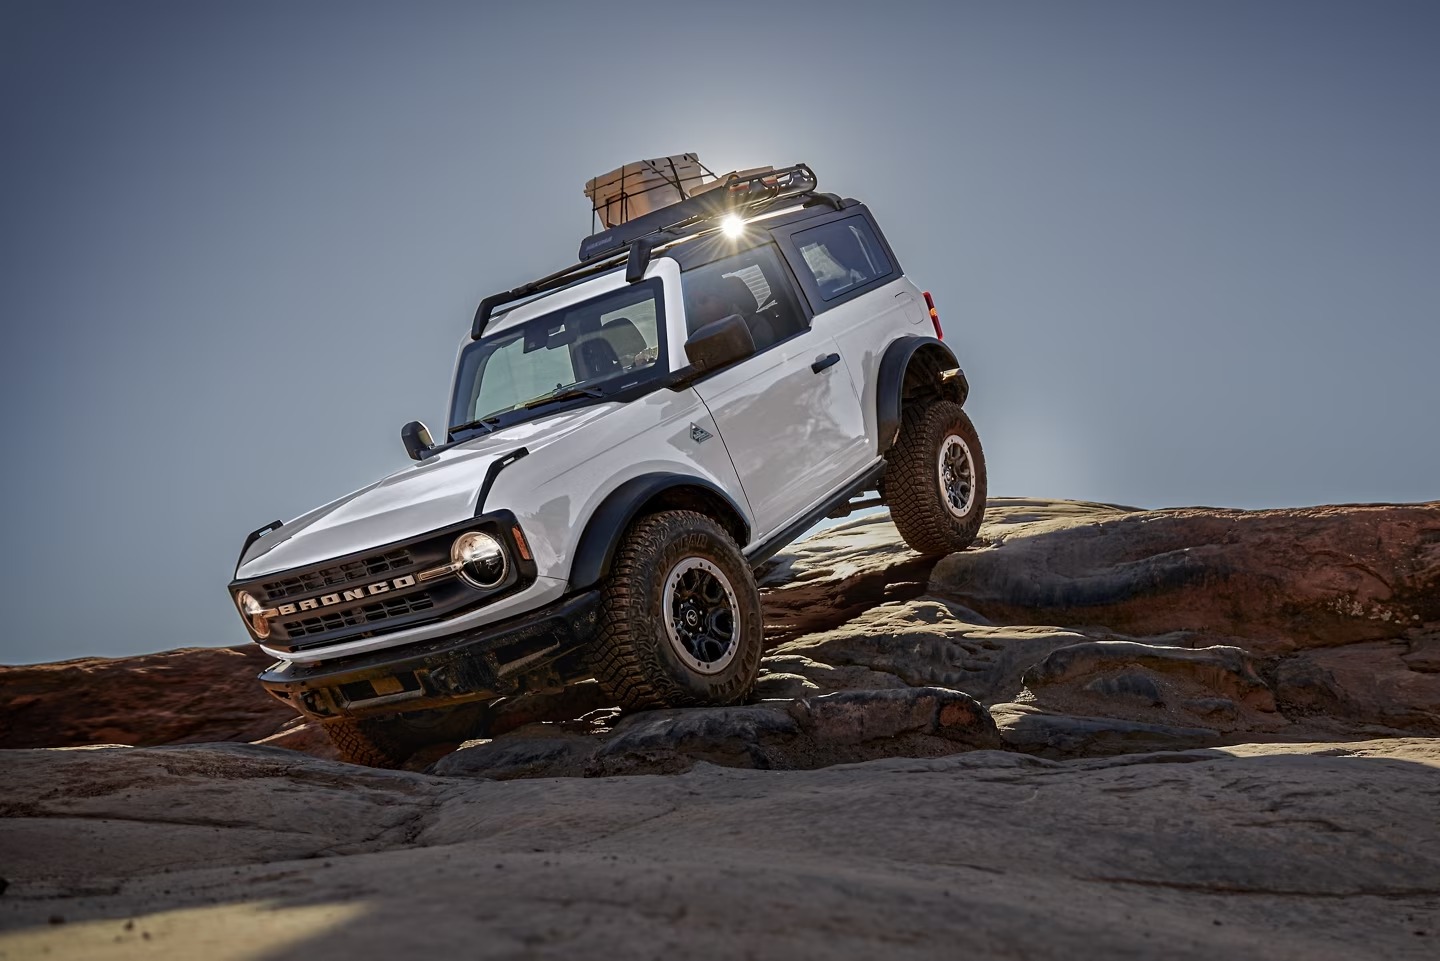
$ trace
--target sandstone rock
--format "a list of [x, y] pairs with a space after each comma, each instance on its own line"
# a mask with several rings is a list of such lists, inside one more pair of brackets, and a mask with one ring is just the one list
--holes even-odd
[[495, 780], [540, 777], [581, 777], [598, 746], [594, 738], [566, 731], [544, 724], [534, 724], [493, 739], [469, 742], [460, 749], [442, 757], [431, 766], [430, 771], [438, 775], [458, 777], [482, 777]]
[[[1104, 680], [1095, 676], [1109, 672], [1112, 681], [1127, 681], [1130, 687], [1142, 687], [1149, 699], [1160, 705], [1164, 701], [1159, 687], [1149, 676], [1156, 675], [1186, 680], [1266, 712], [1275, 711], [1274, 698], [1265, 682], [1260, 677], [1249, 654], [1237, 647], [1219, 646], [1191, 649], [1163, 646], [1130, 641], [1098, 641], [1071, 645], [1055, 650], [1025, 672], [1021, 681], [1033, 690], [1085, 679]], [[1095, 680], [1091, 680], [1086, 689], [1118, 694], [1136, 692], [1122, 690], [1128, 685], [1117, 683], [1096, 687]], [[1144, 670], [1147, 674], [1118, 673], [1132, 668]]]
[[277, 734], [296, 714], [263, 691], [254, 677], [272, 661], [253, 643], [231, 647], [184, 649], [126, 658], [86, 658], [50, 664], [0, 667], [0, 749], [116, 743], [139, 745], [217, 741], [253, 741]]
[[114, 747], [0, 752], [0, 782], [6, 785], [0, 804], [0, 843], [8, 875], [83, 886], [86, 879], [155, 873], [207, 862], [237, 865], [311, 857], [350, 850], [376, 850], [403, 841], [411, 807], [439, 794], [440, 784], [414, 774], [380, 771], [310, 758], [289, 750], [242, 744], [140, 748]]
[[[756, 696], [763, 698], [782, 698], [804, 696], [820, 693], [854, 689], [889, 689], [909, 687], [906, 681], [895, 675], [856, 664], [821, 662], [789, 650], [803, 650], [805, 647], [791, 648], [786, 644], [775, 654], [762, 658], [762, 672], [757, 684]], [[784, 679], [799, 678], [802, 683]], [[782, 678], [777, 681], [769, 681], [771, 677]]]
[[1274, 711], [1274, 696], [1254, 666], [1253, 658], [1238, 647], [1167, 647], [1135, 641], [1091, 641], [1056, 649], [1025, 673], [1021, 683], [1033, 690], [1050, 690], [1068, 682], [1098, 696], [1134, 696], [1138, 694], [1153, 706], [1164, 706], [1167, 700], [1175, 701], [1196, 689], [1221, 695], [1265, 713]]
[[886, 514], [877, 514], [843, 522], [813, 537], [799, 542], [774, 558], [758, 573], [767, 642], [772, 648], [798, 636], [831, 629], [880, 604], [913, 598], [923, 593], [936, 559], [921, 557], [905, 547]]
[[975, 699], [959, 692], [933, 687], [877, 691], [851, 691], [795, 700], [788, 706], [789, 713], [816, 742], [837, 745], [853, 745], [884, 738], [893, 738], [911, 734], [933, 735], [977, 747], [991, 748], [1000, 746], [990, 714]]
[[1182, 707], [1191, 713], [1202, 716], [1215, 716], [1231, 722], [1238, 717], [1240, 712], [1239, 705], [1227, 698], [1219, 697], [1204, 697], [1192, 699], [1182, 702]]
[[558, 692], [531, 693], [502, 699], [493, 704], [486, 725], [490, 736], [497, 736], [537, 722], [557, 722], [580, 718], [593, 712], [611, 707], [611, 701], [594, 681], [577, 684]]
[[[829, 688], [823, 689], [820, 685], [801, 674], [774, 670], [775, 665], [766, 665], [762, 663], [762, 671], [757, 679], [753, 694], [758, 700], [785, 699], [822, 693]], [[828, 669], [827, 665], [820, 669]]]
[[1204, 727], [1189, 727], [1134, 721], [1111, 717], [1079, 716], [1049, 713], [1027, 703], [996, 704], [992, 709], [1000, 735], [1005, 744], [1019, 751], [1056, 759], [1101, 756], [1152, 751], [1181, 750], [1220, 744], [1223, 740], [1220, 730]]
[[[1271, 734], [1289, 729], [1290, 721], [1276, 712], [1275, 697], [1246, 651], [1224, 645], [1189, 649], [1127, 641], [1095, 641], [1058, 648], [1028, 670], [1022, 678], [1035, 706], [1053, 714], [1128, 721], [1140, 725], [1136, 733], [1151, 732], [1137, 741], [1149, 749], [1215, 743], [1219, 733], [1240, 735]], [[1172, 741], [1157, 740], [1159, 730], [1174, 732]]]
[[[451, 951], [457, 942], [500, 957], [810, 955], [820, 943], [827, 957], [1006, 957], [1255, 957], [1350, 961], [1359, 956], [1431, 958], [1440, 910], [1440, 739], [1355, 740], [1368, 731], [1440, 732], [1440, 625], [1433, 591], [1440, 560], [1436, 505], [1248, 513], [1210, 510], [1144, 512], [1112, 505], [995, 498], [978, 548], [934, 567], [905, 550], [883, 515], [852, 521], [802, 542], [767, 569], [763, 594], [773, 651], [765, 657], [758, 704], [620, 715], [592, 685], [496, 703], [491, 734], [435, 762], [435, 775], [371, 771], [278, 749], [329, 750], [319, 733], [253, 686], [255, 648], [188, 651], [130, 659], [0, 670], [0, 734], [7, 738], [139, 741], [162, 737], [242, 737], [266, 744], [0, 752], [0, 843], [9, 885], [0, 901], [0, 956], [174, 956], [338, 958]], [[1324, 735], [1342, 743], [1250, 744]]]
[[[882, 605], [859, 615], [838, 628], [796, 639], [777, 646], [766, 662], [782, 663], [779, 658], [800, 657], [809, 662], [859, 669], [892, 677], [902, 685], [920, 686], [935, 685], [960, 689], [982, 699], [1011, 696], [1024, 669], [1053, 648], [1085, 639], [1084, 635], [1052, 628], [998, 628], [971, 623], [944, 602], [926, 597], [905, 602]], [[822, 687], [829, 686], [823, 673], [796, 670]], [[845, 687], [882, 686], [868, 673], [860, 683], [845, 681]]]
[[1403, 638], [1313, 651], [1285, 660], [1277, 671], [1277, 692], [1283, 705], [1304, 705], [1309, 712], [1434, 736], [1440, 735], [1440, 674], [1415, 669]]
[[1288, 961], [1432, 958], [1440, 910], [1440, 746], [1413, 739], [1312, 745], [1261, 745], [1061, 762], [1007, 752], [977, 751], [930, 759], [889, 759], [812, 771], [745, 771], [702, 764], [674, 777], [581, 778], [505, 782], [372, 771], [244, 745], [108, 750], [0, 752], [0, 781], [12, 806], [0, 823], [9, 887], [0, 901], [0, 952], [8, 957], [271, 958], [353, 959], [453, 952], [456, 943], [486, 957], [797, 957], [914, 959], [953, 956], [959, 944], [967, 958], [1258, 957]]
[[518, 777], [605, 776], [625, 774], [675, 774], [702, 762], [728, 767], [764, 769], [809, 769], [882, 757], [934, 757], [965, 750], [1002, 746], [993, 721], [980, 704], [962, 693], [935, 688], [908, 688], [882, 691], [850, 691], [792, 700], [726, 707], [646, 711], [597, 724], [584, 734], [554, 725], [532, 725], [493, 739], [468, 744], [434, 764], [434, 773], [451, 776], [475, 776], [504, 780]]
[[1410, 670], [1418, 673], [1433, 674], [1440, 674], [1440, 639], [1428, 639], [1424, 644], [1413, 648], [1401, 656], [1406, 666]]
[[301, 717], [293, 717], [276, 733], [249, 743], [270, 747], [282, 748], [307, 754], [314, 757], [332, 760], [338, 760], [338, 753], [319, 722], [309, 721]]
[[1440, 621], [1440, 504], [1343, 506], [1252, 512], [1203, 508], [1056, 517], [988, 528], [992, 547], [950, 556], [935, 566], [928, 593], [964, 604], [997, 621], [1022, 624], [1097, 625], [1132, 634], [1156, 634], [1184, 630], [1242, 639], [1257, 654], [1280, 654], [1311, 647], [1330, 646], [1395, 637], [1413, 626]]
[[[1096, 744], [1185, 744], [1265, 738], [1440, 732], [1440, 622], [1429, 621], [1440, 554], [1437, 505], [1337, 507], [1260, 513], [1203, 509], [1148, 511], [1103, 504], [993, 497], [978, 548], [934, 565], [907, 550], [883, 513], [847, 521], [800, 542], [768, 564], [761, 577], [769, 646], [755, 694], [772, 724], [776, 705], [837, 692], [901, 692], [930, 686], [963, 692], [987, 704], [1025, 703], [1030, 714], [1073, 720], [1042, 722], [1073, 733], [1050, 741], [1093, 753]], [[242, 739], [333, 757], [324, 734], [263, 694], [251, 679], [266, 658], [250, 646], [0, 670], [0, 744], [19, 745]], [[768, 732], [702, 718], [660, 726], [649, 748], [592, 683], [559, 692], [504, 699], [493, 706], [490, 747], [472, 747], [468, 767], [499, 777], [684, 769], [697, 762], [802, 768], [895, 753], [921, 756], [954, 749], [940, 733], [911, 731], [857, 746], [800, 733]], [[411, 760], [417, 769], [436, 759], [444, 747]], [[1078, 725], [1107, 735], [1072, 736]], [[867, 706], [878, 724], [883, 698]]]
[[594, 751], [586, 773], [596, 776], [641, 773], [677, 773], [691, 768], [697, 760], [729, 767], [769, 769], [799, 766], [788, 762], [792, 752], [787, 750], [800, 734], [800, 727], [785, 712], [781, 703], [726, 707], [648, 711], [623, 718], [614, 728], [614, 734]]

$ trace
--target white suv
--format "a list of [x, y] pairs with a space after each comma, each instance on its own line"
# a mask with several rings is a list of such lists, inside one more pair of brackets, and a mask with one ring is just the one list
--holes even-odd
[[963, 408], [969, 387], [943, 337], [932, 299], [910, 282], [865, 205], [818, 191], [813, 171], [800, 165], [727, 184], [589, 237], [575, 266], [483, 301], [458, 354], [447, 432], [439, 445], [414, 421], [401, 431], [414, 465], [287, 523], [274, 522], [247, 538], [230, 590], [252, 636], [279, 661], [259, 676], [270, 693], [324, 724], [348, 760], [397, 765], [422, 743], [462, 738], [481, 729], [487, 703], [594, 677], [614, 702], [626, 708], [735, 703], [748, 697], [764, 650], [761, 611], [752, 570], [824, 517], [884, 502], [906, 543], [926, 555], [963, 550], [974, 540], [985, 508], [986, 474], [979, 438]]

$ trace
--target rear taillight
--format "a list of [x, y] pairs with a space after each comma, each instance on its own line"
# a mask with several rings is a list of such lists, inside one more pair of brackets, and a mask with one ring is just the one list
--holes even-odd
[[943, 340], [943, 332], [937, 309], [933, 298], [930, 292], [926, 291], [923, 295], [928, 311], [930, 319], [934, 327], [937, 339]]

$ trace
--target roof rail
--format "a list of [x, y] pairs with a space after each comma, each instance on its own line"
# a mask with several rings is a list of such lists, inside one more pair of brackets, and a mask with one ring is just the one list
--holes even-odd
[[511, 290], [489, 295], [481, 301], [474, 316], [471, 334], [472, 340], [479, 340], [494, 310], [503, 305], [524, 299], [538, 293], [558, 288], [588, 276], [608, 270], [624, 262], [624, 257], [603, 256], [576, 264]]
[[723, 183], [680, 202], [659, 209], [586, 238], [580, 246], [578, 263], [525, 285], [485, 297], [475, 312], [471, 334], [472, 340], [479, 340], [494, 310], [499, 307], [612, 268], [629, 259], [632, 244], [643, 240], [626, 274], [643, 273], [650, 251], [659, 245], [710, 229], [716, 219], [728, 215], [756, 215], [787, 200], [803, 199], [836, 205], [839, 198], [817, 192], [818, 178], [807, 164], [761, 172], [750, 176], [732, 175]]

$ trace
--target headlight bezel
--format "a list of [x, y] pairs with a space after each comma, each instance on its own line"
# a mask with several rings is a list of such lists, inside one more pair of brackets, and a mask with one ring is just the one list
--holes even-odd
[[264, 605], [247, 590], [241, 590], [235, 596], [235, 603], [250, 632], [259, 640], [267, 639], [272, 632], [268, 617], [263, 616], [266, 612]]
[[[461, 533], [453, 542], [451, 548], [451, 562], [460, 578], [472, 586], [482, 590], [491, 591], [503, 585], [510, 574], [511, 563], [505, 543], [493, 534], [482, 530], [472, 530]], [[486, 565], [493, 565], [497, 560], [499, 565], [492, 578], [486, 572]]]

